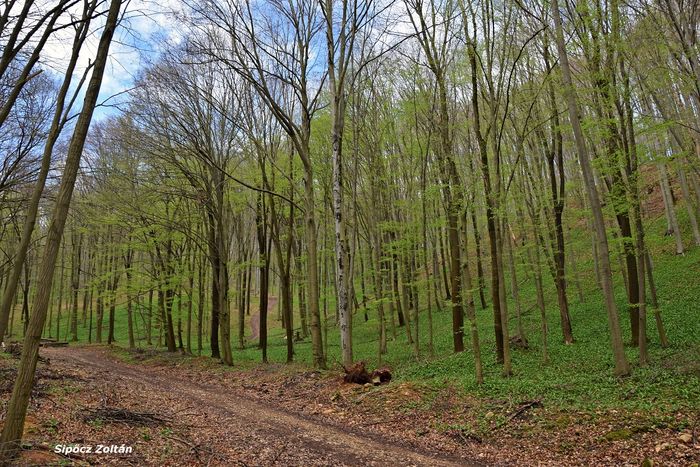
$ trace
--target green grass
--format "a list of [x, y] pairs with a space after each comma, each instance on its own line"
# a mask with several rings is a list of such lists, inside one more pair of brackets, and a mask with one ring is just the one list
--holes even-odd
[[[633, 368], [632, 377], [614, 378], [606, 315], [601, 296], [593, 281], [593, 264], [590, 258], [590, 237], [573, 231], [571, 240], [577, 253], [577, 268], [583, 280], [586, 301], [579, 302], [574, 284], [568, 284], [575, 345], [564, 345], [561, 341], [558, 311], [552, 280], [547, 271], [543, 270], [547, 295], [547, 316], [549, 331], [549, 363], [543, 363], [540, 314], [534, 307], [534, 281], [525, 279], [525, 271], [520, 271], [524, 317], [524, 326], [530, 349], [513, 349], [512, 356], [514, 375], [504, 379], [495, 358], [492, 313], [489, 309], [478, 311], [478, 325], [484, 362], [485, 382], [480, 387], [475, 384], [473, 359], [470, 351], [452, 354], [451, 315], [445, 306], [441, 312], [433, 311], [435, 357], [428, 356], [426, 311], [420, 314], [421, 355], [417, 359], [408, 345], [404, 328], [397, 328], [394, 340], [388, 323], [388, 352], [380, 363], [392, 367], [396, 379], [438, 387], [451, 384], [485, 400], [514, 404], [521, 400], [542, 399], [545, 406], [594, 413], [610, 409], [653, 414], [661, 418], [670, 418], [674, 413], [696, 411], [700, 405], [700, 321], [697, 313], [700, 294], [700, 248], [690, 248], [684, 257], [673, 255], [672, 239], [663, 236], [663, 218], [649, 225], [647, 238], [655, 263], [655, 273], [663, 319], [671, 345], [663, 350], [659, 345], [653, 315], [649, 312], [648, 325], [650, 364], [647, 368], [638, 367], [638, 350], [627, 346], [626, 352]], [[376, 314], [370, 309], [370, 319], [366, 323], [361, 312], [355, 315], [353, 333], [355, 360], [367, 360], [371, 367], [379, 365]], [[284, 332], [272, 311], [270, 318], [268, 358], [272, 362], [284, 362], [286, 358]], [[629, 322], [626, 312], [625, 295], [617, 260], [613, 258], [613, 267], [616, 277], [616, 293], [625, 342], [630, 341]], [[261, 359], [261, 351], [253, 344], [242, 350], [234, 349], [234, 365], [248, 367]], [[339, 337], [332, 323], [328, 332], [328, 364], [338, 369], [340, 360]], [[118, 346], [127, 345], [126, 313], [123, 306], [118, 308], [115, 330]], [[296, 362], [311, 364], [311, 345], [308, 339], [295, 345]], [[135, 313], [139, 346], [145, 346], [142, 319]], [[513, 303], [509, 303], [511, 335], [515, 328]], [[80, 342], [87, 342], [87, 330], [79, 325]], [[237, 327], [235, 321], [232, 325], [233, 344], [235, 348]], [[334, 311], [330, 300], [329, 317], [333, 321]], [[206, 337], [203, 356], [209, 353]], [[470, 349], [469, 337], [465, 335], [465, 346]], [[153, 335], [157, 343], [158, 330], [154, 328]], [[679, 216], [684, 222], [683, 211], [679, 209]], [[193, 332], [193, 347], [197, 346]]]

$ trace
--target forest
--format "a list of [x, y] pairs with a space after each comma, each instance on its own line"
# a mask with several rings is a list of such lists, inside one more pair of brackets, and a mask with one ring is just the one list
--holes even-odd
[[2, 0], [0, 12], [0, 465], [699, 465], [700, 446], [700, 0]]

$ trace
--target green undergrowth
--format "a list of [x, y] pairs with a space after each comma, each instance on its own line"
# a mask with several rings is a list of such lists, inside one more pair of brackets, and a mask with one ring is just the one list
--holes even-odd
[[[672, 239], [663, 236], [663, 218], [648, 225], [647, 240], [653, 258], [661, 312], [670, 342], [669, 348], [661, 348], [651, 310], [648, 319], [650, 364], [643, 368], [638, 365], [638, 350], [626, 346], [627, 357], [632, 364], [632, 375], [624, 378], [614, 377], [606, 314], [600, 293], [594, 281], [590, 234], [571, 230], [568, 244], [573, 247], [577, 273], [583, 294], [580, 301], [573, 272], [569, 269], [569, 296], [575, 344], [566, 346], [562, 342], [554, 286], [547, 269], [543, 267], [546, 293], [549, 361], [544, 363], [540, 317], [535, 305], [534, 279], [524, 267], [519, 269], [524, 331], [529, 344], [528, 349], [514, 348], [512, 352], [513, 376], [504, 378], [496, 361], [492, 311], [488, 309], [476, 311], [484, 366], [485, 383], [479, 386], [475, 383], [473, 358], [469, 336], [465, 336], [465, 353], [452, 354], [451, 315], [446, 306], [433, 311], [433, 356], [428, 349], [427, 311], [421, 311], [419, 326], [420, 355], [416, 357], [407, 342], [405, 327], [393, 329], [387, 322], [388, 350], [380, 362], [378, 355], [376, 308], [370, 302], [367, 322], [361, 309], [354, 317], [353, 334], [355, 360], [366, 360], [369, 367], [390, 366], [397, 381], [418, 383], [429, 388], [455, 387], [484, 401], [483, 410], [488, 410], [489, 404], [514, 406], [523, 401], [540, 399], [546, 409], [574, 411], [593, 415], [611, 410], [621, 410], [663, 420], [679, 412], [696, 418], [700, 402], [700, 323], [697, 303], [700, 296], [700, 247], [691, 247], [683, 257], [673, 254]], [[236, 349], [237, 322], [232, 323], [234, 370], [258, 368], [262, 371], [300, 371], [310, 365], [312, 360], [310, 339], [295, 343], [295, 365], [286, 367], [286, 347], [283, 330], [277, 320], [277, 311], [270, 312], [268, 360], [272, 363], [259, 367], [261, 352], [253, 341], [243, 349]], [[164, 356], [162, 351], [153, 352], [142, 337], [144, 328], [141, 315], [135, 313], [137, 344], [143, 351], [122, 351], [121, 357], [134, 362], [155, 358], [178, 361], [182, 365], [205, 365], [216, 371], [225, 371], [217, 361], [203, 357]], [[338, 332], [333, 325], [333, 302], [329, 297], [327, 350], [329, 368], [340, 372], [340, 353]], [[613, 253], [613, 267], [616, 280], [616, 294], [625, 343], [630, 341], [629, 322], [619, 261]], [[117, 346], [127, 346], [125, 307], [118, 307], [115, 328]], [[515, 307], [512, 299], [509, 304], [511, 336], [516, 332]], [[87, 342], [87, 329], [79, 326], [79, 341]], [[209, 355], [206, 335], [201, 355]], [[196, 354], [196, 338], [193, 333], [192, 344]], [[158, 340], [158, 330], [154, 328], [154, 342]]]

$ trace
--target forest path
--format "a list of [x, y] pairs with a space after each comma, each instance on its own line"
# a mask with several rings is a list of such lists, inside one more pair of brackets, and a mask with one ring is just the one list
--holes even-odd
[[[249, 339], [251, 342], [255, 342], [259, 340], [260, 318], [259, 311], [255, 311], [249, 318], [251, 333], [251, 335]], [[268, 304], [267, 308], [268, 312], [268, 318], [269, 320], [269, 315], [277, 305], [278, 300], [276, 296], [268, 296]]]
[[157, 368], [126, 363], [111, 357], [104, 349], [86, 348], [42, 348], [42, 354], [51, 359], [51, 367], [73, 369], [79, 368], [116, 391], [122, 402], [129, 398], [139, 397], [139, 403], [153, 405], [150, 410], [157, 412], [162, 408], [165, 413], [181, 407], [197, 413], [197, 424], [192, 424], [189, 433], [193, 439], [204, 440], [206, 447], [218, 455], [213, 465], [403, 465], [447, 466], [458, 465], [479, 465], [464, 460], [427, 452], [420, 452], [374, 433], [364, 433], [355, 428], [339, 426], [326, 421], [298, 415], [240, 395], [231, 393], [230, 389], [211, 384], [205, 385], [184, 377], [175, 372], [163, 372]]

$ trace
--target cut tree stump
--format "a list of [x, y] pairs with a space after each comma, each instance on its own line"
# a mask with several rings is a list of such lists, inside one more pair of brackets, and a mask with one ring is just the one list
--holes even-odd
[[360, 361], [348, 367], [344, 368], [345, 373], [344, 382], [348, 383], [363, 384], [372, 384], [376, 385], [388, 383], [392, 377], [390, 369], [385, 367], [374, 370], [370, 375], [366, 368], [366, 362]]

